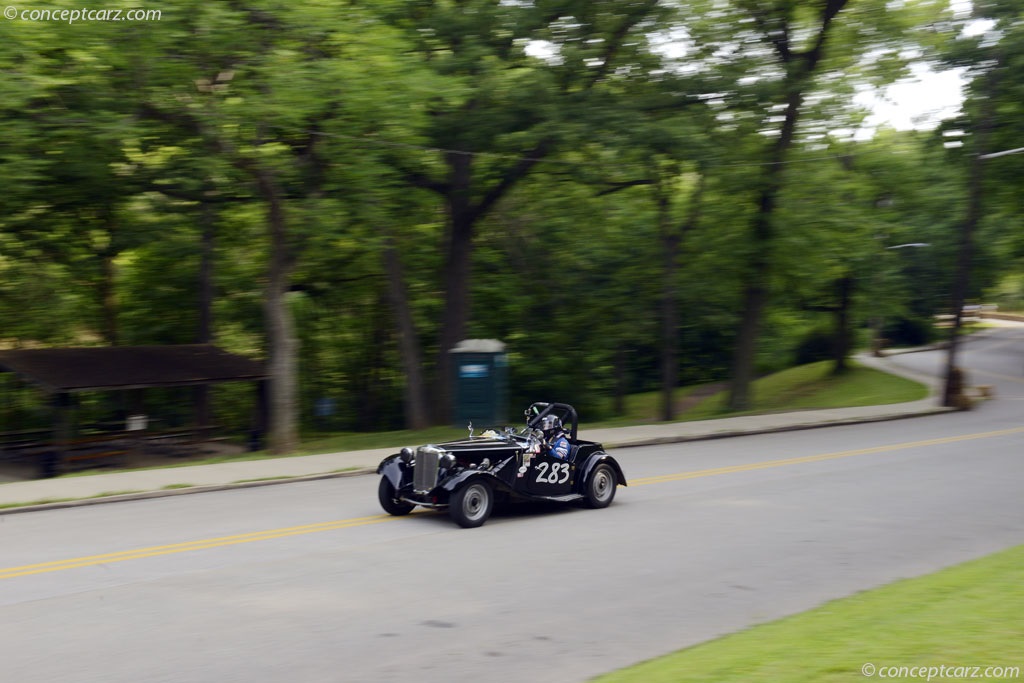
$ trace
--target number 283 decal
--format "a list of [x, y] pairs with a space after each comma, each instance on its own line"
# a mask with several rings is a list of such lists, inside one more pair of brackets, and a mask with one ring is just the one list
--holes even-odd
[[570, 466], [569, 462], [555, 463], [542, 462], [537, 465], [538, 474], [535, 481], [539, 483], [560, 484], [567, 482], [570, 475]]

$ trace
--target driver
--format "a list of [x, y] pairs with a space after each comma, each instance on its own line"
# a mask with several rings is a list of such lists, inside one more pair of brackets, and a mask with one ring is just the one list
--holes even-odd
[[547, 449], [547, 454], [555, 458], [564, 460], [568, 458], [570, 445], [565, 433], [560, 419], [554, 415], [546, 415], [541, 420], [539, 426], [544, 435], [544, 439]]

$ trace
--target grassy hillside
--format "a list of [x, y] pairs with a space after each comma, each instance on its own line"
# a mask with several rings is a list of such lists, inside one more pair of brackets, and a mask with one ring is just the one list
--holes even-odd
[[[945, 680], [958, 679], [1019, 680], [1024, 669], [1021, 651], [1024, 635], [1024, 546], [1019, 547], [916, 579], [906, 580], [830, 603], [799, 615], [756, 627], [595, 679], [596, 683], [805, 683], [855, 682], [883, 678], [902, 680]], [[938, 674], [941, 666], [954, 667], [953, 673]], [[983, 671], [988, 667], [1010, 667], [1008, 671]], [[894, 666], [908, 668], [901, 676]], [[919, 668], [912, 675], [909, 667]]]
[[[820, 408], [834, 408], [907, 402], [926, 398], [927, 388], [918, 383], [853, 363], [850, 371], [840, 376], [831, 376], [831, 362], [825, 361], [792, 368], [761, 378], [753, 383], [753, 409], [744, 413], [730, 413], [725, 410], [727, 391], [724, 384], [680, 388], [676, 394], [677, 419], [682, 421], [711, 419], [745, 414], [775, 412]], [[660, 411], [660, 393], [652, 392], [628, 396], [626, 415], [591, 426], [617, 426], [657, 421]]]

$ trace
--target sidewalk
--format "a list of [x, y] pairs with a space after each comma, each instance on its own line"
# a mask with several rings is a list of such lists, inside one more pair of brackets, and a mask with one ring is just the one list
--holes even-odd
[[[26, 505], [30, 507], [0, 508], [0, 514], [141, 498], [176, 495], [223, 489], [372, 473], [380, 461], [397, 449], [378, 449], [172, 468], [144, 470], [6, 483], [0, 483], [0, 505]], [[929, 398], [908, 403], [836, 409], [823, 409], [736, 417], [694, 422], [665, 423], [607, 429], [581, 430], [580, 438], [600, 442], [609, 448], [660, 444], [880, 421], [946, 412], [951, 409], [939, 407], [937, 397], [939, 386], [937, 378], [917, 374], [896, 366], [891, 359], [860, 355], [856, 359], [864, 365], [916, 380], [929, 387]]]

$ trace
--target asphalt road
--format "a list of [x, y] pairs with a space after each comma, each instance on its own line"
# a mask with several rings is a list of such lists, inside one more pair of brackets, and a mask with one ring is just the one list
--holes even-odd
[[[616, 451], [632, 483], [607, 510], [553, 507], [518, 508], [498, 515], [478, 530], [461, 530], [437, 512], [392, 519], [380, 514], [375, 498], [376, 477], [357, 477], [12, 515], [0, 518], [0, 680], [16, 682], [287, 681], [575, 681], [904, 577], [914, 576], [1024, 542], [1024, 420], [1024, 329], [1007, 329], [968, 344], [963, 357], [973, 382], [995, 385], [998, 397], [972, 412], [873, 424]], [[900, 356], [900, 362], [922, 370], [940, 367], [940, 353]]]

